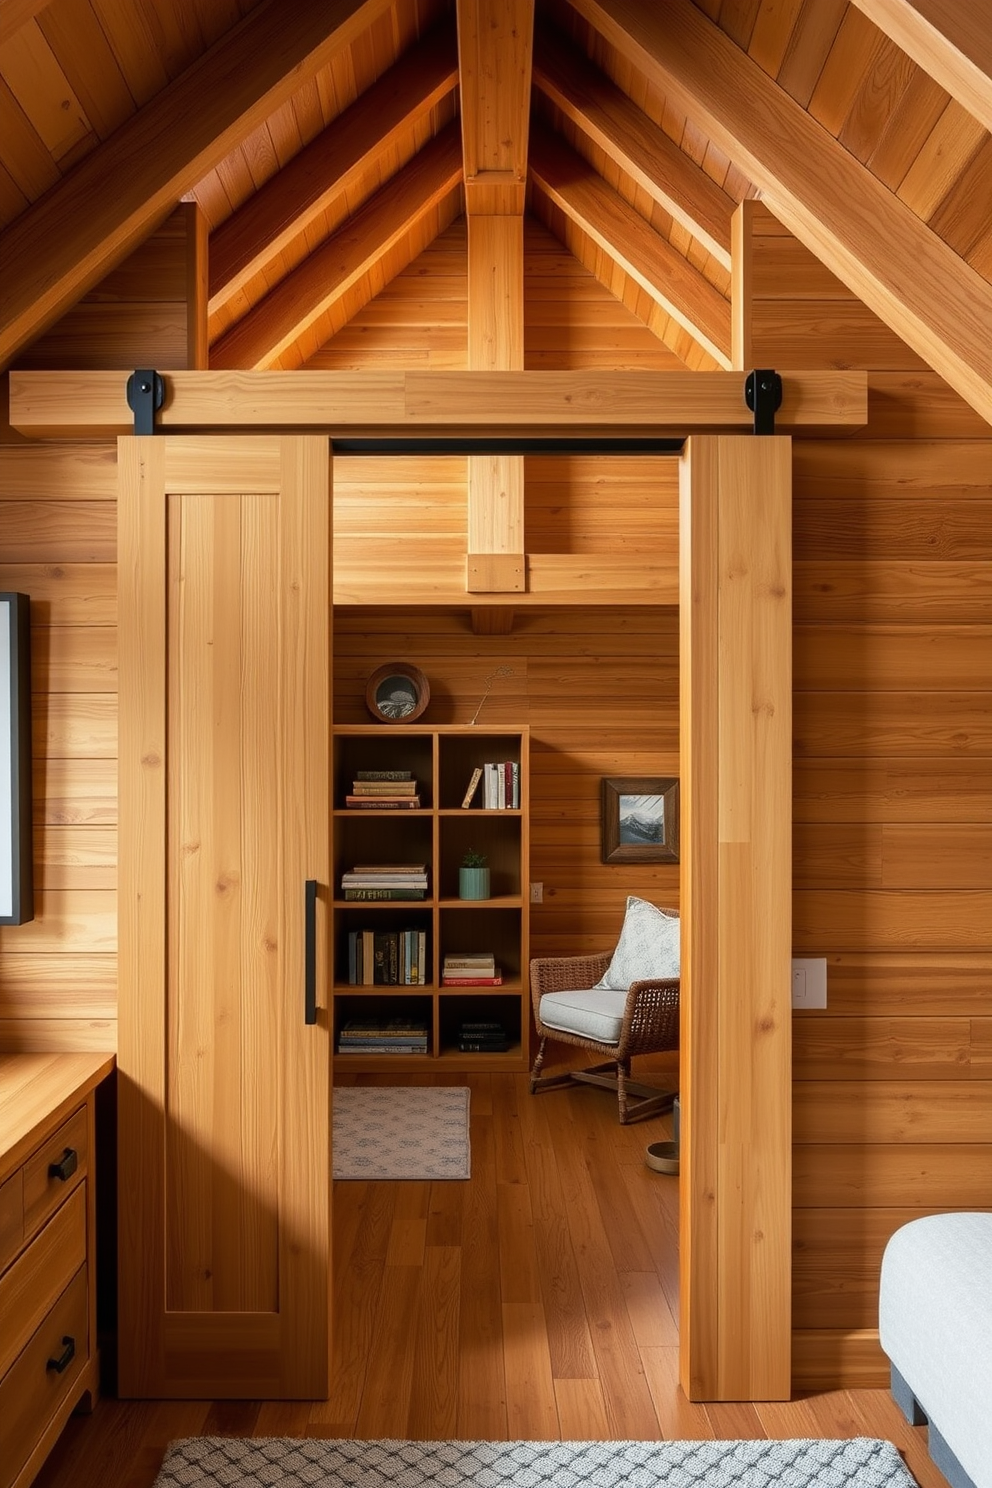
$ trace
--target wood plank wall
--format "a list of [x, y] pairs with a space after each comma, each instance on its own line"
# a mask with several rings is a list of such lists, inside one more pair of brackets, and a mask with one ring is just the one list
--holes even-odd
[[795, 442], [794, 952], [828, 957], [828, 1009], [794, 1015], [794, 1288], [795, 1382], [809, 1386], [885, 1382], [888, 1373], [877, 1345], [877, 1283], [882, 1247], [896, 1226], [916, 1216], [951, 1208], [992, 1208], [992, 730], [992, 430], [945, 389], [758, 204], [752, 204], [751, 352], [754, 366], [869, 368], [871, 423], [857, 440]]
[[[117, 683], [116, 448], [113, 442], [35, 444], [24, 441], [0, 425], [0, 586], [31, 596], [34, 826], [36, 918], [24, 926], [0, 928], [0, 1051], [116, 1048], [117, 924]], [[202, 223], [196, 204], [182, 204], [143, 244], [77, 306], [18, 358], [17, 366], [107, 368], [152, 365], [165, 369], [205, 365], [206, 283]]]

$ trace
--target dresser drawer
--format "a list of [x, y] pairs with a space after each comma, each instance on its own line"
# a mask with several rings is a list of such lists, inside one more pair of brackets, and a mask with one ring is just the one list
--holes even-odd
[[0, 1278], [0, 1379], [4, 1375], [57, 1299], [86, 1259], [86, 1186], [79, 1184], [18, 1259]]
[[86, 1174], [88, 1154], [88, 1131], [87, 1112], [84, 1106], [67, 1120], [37, 1151], [23, 1166], [24, 1239], [29, 1239], [42, 1225], [64, 1199]]
[[23, 1183], [22, 1172], [18, 1170], [0, 1186], [0, 1270], [6, 1267], [21, 1248], [23, 1236]]
[[87, 1268], [83, 1266], [56, 1302], [0, 1383], [0, 1488], [8, 1488], [18, 1474], [61, 1402], [70, 1392], [87, 1362], [89, 1349], [87, 1319], [88, 1315]]

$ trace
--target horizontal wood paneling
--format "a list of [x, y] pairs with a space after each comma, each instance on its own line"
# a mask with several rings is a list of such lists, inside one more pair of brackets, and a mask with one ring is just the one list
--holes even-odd
[[[878, 1274], [884, 1244], [897, 1225], [935, 1209], [992, 1207], [992, 847], [992, 564], [992, 438], [932, 372], [907, 370], [913, 362], [825, 277], [820, 266], [759, 207], [751, 209], [751, 284], [758, 297], [751, 325], [754, 365], [865, 365], [869, 371], [869, 424], [850, 441], [794, 441], [794, 949], [827, 959], [828, 1007], [794, 1014], [794, 1387], [885, 1382], [888, 1373], [877, 1342]], [[845, 80], [835, 68], [832, 86], [840, 97]], [[856, 51], [845, 81], [855, 84]]]
[[992, 889], [992, 836], [987, 825], [932, 823], [869, 823], [801, 823], [794, 828], [794, 883], [799, 887], [816, 885], [831, 888]]

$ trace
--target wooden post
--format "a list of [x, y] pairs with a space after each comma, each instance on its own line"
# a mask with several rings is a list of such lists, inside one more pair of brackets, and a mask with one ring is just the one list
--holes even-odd
[[682, 826], [682, 1163], [680, 1379], [687, 1396], [696, 1400], [770, 1400], [790, 1396], [791, 1257], [791, 441], [783, 437], [694, 436], [687, 442], [680, 473], [680, 750], [684, 811]]

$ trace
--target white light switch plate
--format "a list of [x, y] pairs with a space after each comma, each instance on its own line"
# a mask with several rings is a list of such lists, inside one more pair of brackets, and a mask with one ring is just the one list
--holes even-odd
[[806, 1009], [825, 1009], [827, 1005], [827, 993], [826, 958], [792, 958], [792, 1007]]

